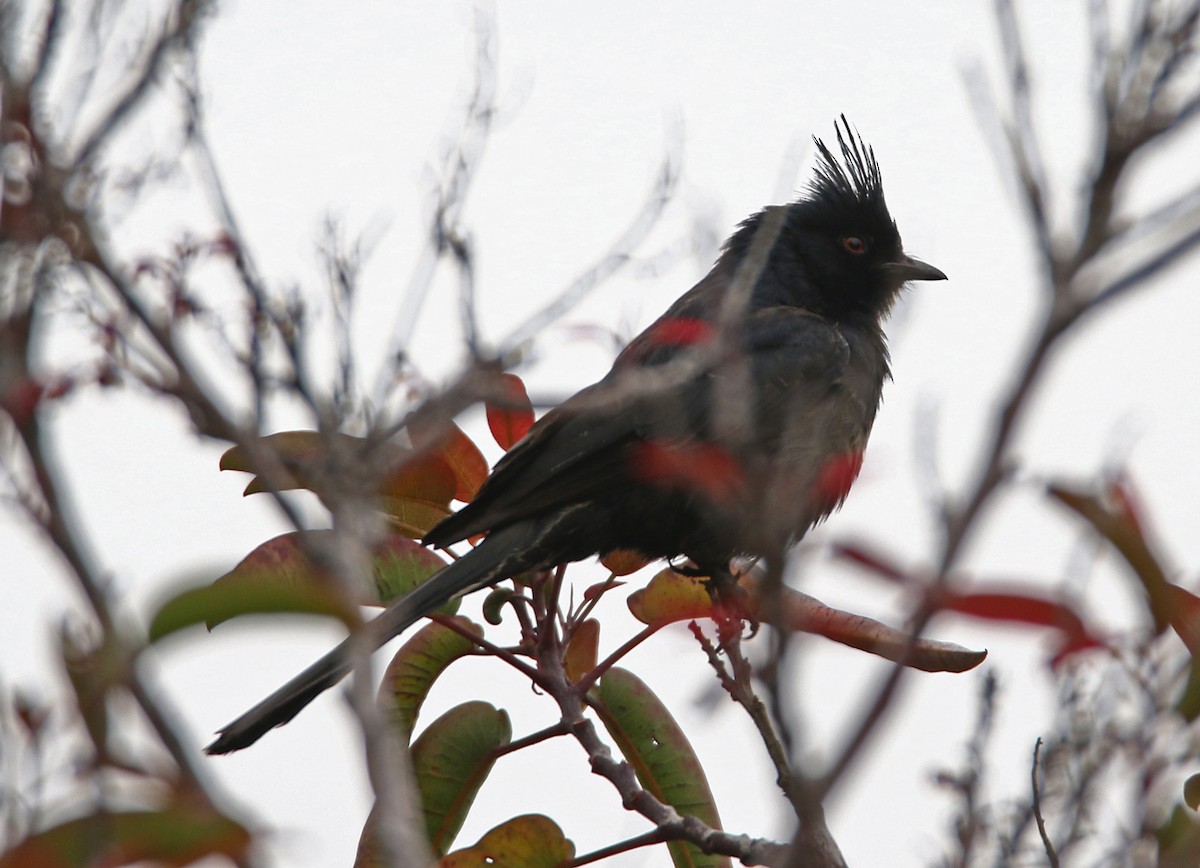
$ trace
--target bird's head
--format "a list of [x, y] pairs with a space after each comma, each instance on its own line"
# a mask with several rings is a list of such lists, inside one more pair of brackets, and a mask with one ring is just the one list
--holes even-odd
[[[905, 254], [898, 231], [885, 202], [879, 166], [872, 151], [843, 118], [836, 130], [841, 160], [819, 139], [813, 138], [820, 158], [806, 196], [787, 206], [779, 233], [753, 292], [753, 305], [784, 304], [799, 306], [835, 320], [864, 318], [876, 322], [887, 313], [905, 282], [913, 280], [941, 280], [947, 277], [938, 269]], [[730, 242], [728, 252], [742, 259], [769, 209], [748, 219]]]

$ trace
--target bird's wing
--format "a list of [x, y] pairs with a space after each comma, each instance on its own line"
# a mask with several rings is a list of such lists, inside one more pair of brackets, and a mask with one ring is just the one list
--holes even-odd
[[[720, 432], [713, 422], [714, 399], [737, 366], [702, 357], [703, 347], [696, 347], [690, 356], [678, 348], [648, 353], [633, 368], [617, 366], [604, 380], [580, 392], [538, 421], [525, 438], [504, 456], [472, 502], [434, 528], [425, 542], [445, 546], [476, 534], [596, 497], [599, 493], [632, 484], [627, 447], [632, 443], [650, 440], [720, 442]], [[755, 424], [768, 441], [773, 440], [771, 426], [784, 415], [771, 412], [782, 400], [793, 406], [819, 403], [821, 397], [837, 389], [849, 357], [849, 347], [837, 328], [823, 319], [795, 307], [772, 307], [750, 315], [744, 328], [744, 356], [754, 388], [745, 406], [757, 408]]]

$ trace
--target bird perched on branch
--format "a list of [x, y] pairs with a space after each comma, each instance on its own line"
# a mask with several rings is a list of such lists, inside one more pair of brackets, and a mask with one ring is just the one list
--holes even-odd
[[[818, 139], [818, 166], [806, 196], [788, 205], [768, 207], [741, 223], [709, 273], [623, 351], [607, 376], [546, 414], [500, 461], [473, 501], [430, 530], [425, 542], [444, 547], [486, 532], [483, 541], [363, 627], [378, 646], [453, 598], [515, 575], [628, 548], [650, 558], [688, 557], [703, 576], [728, 577], [731, 559], [741, 556], [777, 557], [840, 504], [855, 478], [890, 369], [882, 322], [907, 281], [946, 279], [941, 270], [906, 255], [885, 201], [875, 154], [842, 118], [836, 131], [841, 160]], [[273, 727], [283, 724], [350, 671], [348, 640], [225, 728], [207, 752], [225, 753], [247, 747]]]

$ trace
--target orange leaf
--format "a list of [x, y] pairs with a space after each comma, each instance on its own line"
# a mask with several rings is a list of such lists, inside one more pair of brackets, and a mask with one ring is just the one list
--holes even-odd
[[454, 471], [439, 453], [415, 454], [407, 451], [397, 465], [386, 473], [380, 483], [379, 493], [391, 498], [415, 500], [448, 506], [456, 494], [457, 480]]
[[601, 564], [615, 576], [625, 576], [637, 571], [648, 565], [651, 561], [637, 551], [628, 549], [619, 549], [608, 552], [600, 560]]
[[576, 683], [596, 666], [598, 653], [599, 623], [596, 619], [588, 619], [582, 623], [573, 631], [567, 646], [565, 656], [565, 671], [570, 682]]
[[454, 473], [456, 484], [454, 499], [465, 503], [471, 501], [489, 475], [489, 466], [482, 453], [472, 440], [455, 424], [450, 422], [436, 446], [436, 453], [450, 468]]

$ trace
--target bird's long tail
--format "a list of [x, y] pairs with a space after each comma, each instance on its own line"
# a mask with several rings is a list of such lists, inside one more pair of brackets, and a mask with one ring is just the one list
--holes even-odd
[[[530, 568], [521, 553], [529, 551], [525, 538], [530, 529], [517, 525], [491, 533], [479, 546], [449, 565], [388, 608], [364, 628], [375, 647], [379, 647], [417, 621], [436, 610], [452, 599]], [[224, 754], [248, 747], [273, 728], [287, 723], [320, 694], [335, 685], [351, 671], [351, 643], [362, 640], [351, 636], [296, 677], [219, 731], [219, 737], [205, 749], [208, 754]]]

